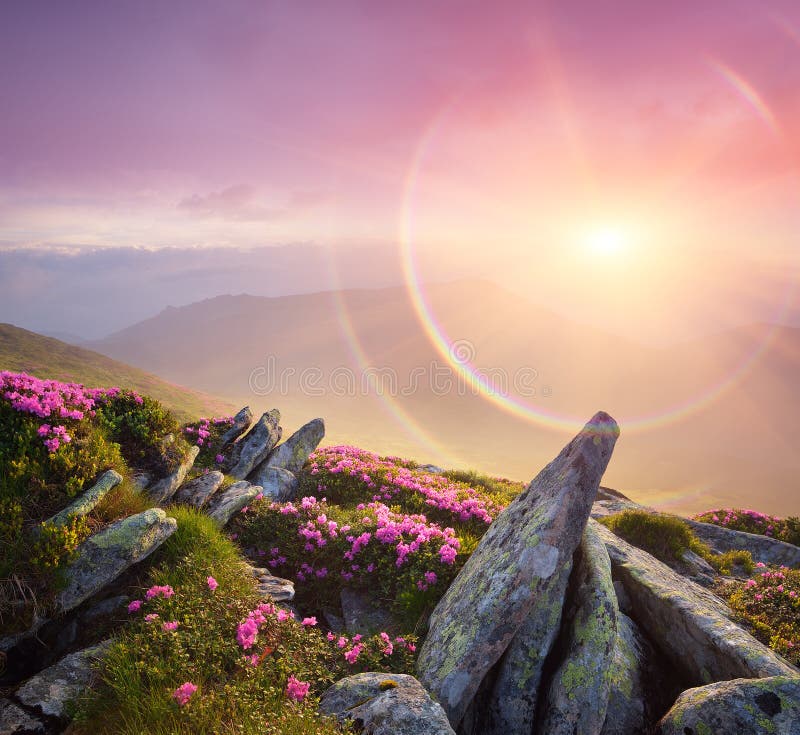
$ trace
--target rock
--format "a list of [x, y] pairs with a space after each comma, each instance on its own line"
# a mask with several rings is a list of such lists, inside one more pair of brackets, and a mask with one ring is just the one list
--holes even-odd
[[330, 630], [335, 633], [341, 633], [345, 632], [344, 621], [342, 617], [338, 613], [340, 612], [329, 607], [327, 607], [322, 610], [324, 620]]
[[417, 469], [421, 471], [430, 473], [431, 474], [443, 474], [445, 470], [437, 465], [431, 464], [423, 464], [425, 465], [420, 465]]
[[50, 518], [48, 522], [58, 525], [63, 525], [68, 522], [71, 517], [82, 517], [88, 515], [97, 505], [108, 492], [122, 482], [122, 476], [112, 469], [102, 474], [96, 483], [77, 498], [60, 512]]
[[215, 470], [199, 476], [183, 484], [174, 496], [174, 500], [200, 509], [216, 491], [217, 491], [224, 481], [224, 475], [222, 472]]
[[[430, 617], [428, 635], [420, 651], [417, 667], [421, 682], [441, 703], [453, 726], [458, 724], [486, 674], [496, 663], [537, 606], [552, 610], [559, 605], [558, 599], [541, 597], [541, 591], [551, 585], [549, 580], [569, 563], [582, 535], [600, 479], [609, 461], [619, 430], [612, 418], [600, 412], [494, 521]], [[563, 597], [564, 589], [550, 589], [553, 595]], [[519, 692], [520, 698], [535, 697], [535, 693]], [[525, 718], [532, 715], [530, 707], [525, 706]]]
[[681, 554], [680, 560], [684, 566], [687, 575], [692, 579], [698, 583], [705, 586], [712, 586], [716, 579], [717, 575], [716, 571], [705, 559], [689, 549], [685, 549]]
[[733, 550], [742, 550], [749, 551], [755, 561], [778, 566], [800, 567], [800, 547], [761, 535], [747, 533], [689, 519], [684, 519], [701, 541], [707, 544], [715, 551], [722, 553]]
[[219, 438], [223, 447], [239, 438], [243, 434], [247, 431], [251, 425], [253, 420], [253, 414], [249, 406], [245, 406], [233, 417], [233, 422], [228, 430]]
[[216, 520], [221, 526], [225, 526], [233, 516], [252, 501], [263, 489], [259, 486], [251, 485], [248, 481], [243, 480], [233, 484], [225, 490], [214, 495], [207, 509], [207, 515]]
[[280, 413], [276, 408], [263, 414], [253, 428], [234, 445], [235, 450], [233, 456], [234, 463], [228, 474], [241, 481], [250, 474], [254, 468], [266, 458], [281, 438], [283, 429], [279, 426], [280, 418]]
[[170, 501], [172, 497], [178, 488], [183, 482], [187, 474], [192, 467], [200, 449], [197, 445], [192, 445], [185, 458], [173, 473], [155, 483], [147, 488], [147, 493], [155, 503], [162, 505]]
[[250, 476], [250, 481], [262, 487], [265, 497], [271, 498], [277, 502], [287, 502], [292, 500], [296, 497], [299, 484], [297, 477], [290, 471], [279, 467], [269, 466], [263, 462]]
[[287, 602], [293, 600], [295, 593], [294, 583], [290, 580], [272, 575], [266, 568], [250, 566], [250, 570], [257, 581], [257, 587], [260, 594], [264, 597], [269, 597], [275, 602]]
[[609, 689], [605, 720], [601, 731], [602, 735], [640, 735], [645, 732], [647, 721], [647, 713], [645, 687], [646, 663], [652, 659], [652, 651], [639, 632], [634, 622], [620, 611], [617, 618], [617, 626], [612, 657], [608, 671]]
[[162, 509], [152, 508], [140, 513], [115, 522], [86, 540], [78, 547], [76, 559], [64, 570], [65, 586], [57, 597], [58, 604], [62, 611], [70, 610], [93, 595], [131, 566], [145, 558], [158, 548], [178, 528], [175, 519], [167, 517]]
[[352, 721], [366, 735], [455, 735], [441, 706], [435, 703], [416, 679], [409, 675], [366, 672], [342, 679], [327, 690], [322, 696], [319, 707], [323, 714], [334, 716], [341, 722]]
[[760, 679], [740, 679], [719, 682], [683, 692], [659, 724], [661, 735], [793, 735], [800, 735], [800, 679], [784, 677], [772, 677]]
[[45, 726], [42, 721], [34, 717], [9, 700], [4, 698], [0, 698], [0, 735], [26, 735], [45, 732]]
[[629, 544], [595, 521], [589, 521], [602, 537], [608, 550], [615, 576], [623, 582], [636, 619], [646, 622], [648, 634], [678, 670], [686, 673], [693, 681], [708, 682], [742, 677], [797, 676], [800, 672], [733, 622], [731, 610], [715, 595], [676, 572], [649, 554]]
[[324, 436], [325, 432], [324, 422], [320, 417], [305, 424], [274, 450], [266, 460], [266, 466], [283, 468], [295, 474], [301, 470], [307, 460]]
[[131, 478], [132, 482], [140, 491], [144, 491], [151, 484], [153, 479], [151, 473], [144, 471], [138, 471], [133, 473]]
[[92, 666], [103, 657], [110, 645], [110, 640], [94, 646], [68, 655], [55, 664], [40, 672], [22, 685], [16, 692], [16, 697], [23, 705], [40, 710], [44, 715], [61, 718], [66, 716], [65, 706], [76, 699], [88, 686], [93, 676]]
[[383, 631], [396, 632], [398, 627], [396, 619], [389, 611], [375, 604], [374, 600], [366, 593], [346, 587], [341, 592], [340, 596], [345, 628], [349, 634], [360, 634], [364, 636], [369, 636]]
[[606, 718], [617, 636], [617, 626], [620, 614], [612, 580], [610, 560], [603, 542], [592, 526], [586, 526], [580, 548], [580, 560], [575, 578], [575, 612], [569, 619], [566, 653], [561, 664], [553, 675], [545, 706], [541, 731], [551, 735], [572, 735], [577, 732], [583, 735], [600, 735]]

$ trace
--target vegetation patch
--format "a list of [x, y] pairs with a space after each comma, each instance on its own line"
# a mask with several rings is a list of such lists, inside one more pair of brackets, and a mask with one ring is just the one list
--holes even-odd
[[800, 546], [800, 517], [791, 517], [784, 519], [748, 509], [717, 509], [706, 511], [695, 516], [693, 520], [716, 525], [733, 530], [762, 535]]

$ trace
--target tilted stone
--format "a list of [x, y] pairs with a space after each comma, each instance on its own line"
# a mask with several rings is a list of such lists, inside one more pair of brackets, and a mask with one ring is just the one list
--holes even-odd
[[283, 468], [293, 473], [299, 472], [306, 462], [309, 456], [318, 445], [324, 436], [325, 432], [324, 421], [320, 418], [316, 418], [304, 425], [293, 434], [282, 444], [275, 448], [266, 461], [266, 466]]
[[253, 414], [249, 406], [245, 406], [234, 416], [232, 424], [220, 438], [221, 445], [224, 447], [234, 441], [247, 431], [251, 425], [253, 420]]
[[271, 498], [276, 502], [287, 502], [292, 500], [296, 497], [299, 484], [297, 477], [290, 471], [280, 467], [269, 466], [263, 462], [249, 477], [251, 482], [262, 487], [265, 497]]
[[282, 429], [279, 424], [280, 420], [280, 413], [276, 408], [263, 414], [250, 431], [235, 444], [232, 459], [233, 465], [228, 474], [239, 480], [245, 479], [259, 463], [265, 460], [282, 436]]
[[196, 444], [190, 447], [186, 456], [175, 471], [171, 474], [155, 483], [147, 488], [147, 493], [154, 502], [160, 505], [165, 504], [170, 501], [176, 491], [184, 481], [188, 472], [193, 466], [200, 449]]
[[183, 484], [176, 493], [174, 497], [175, 501], [187, 504], [199, 509], [206, 504], [213, 494], [217, 491], [224, 481], [224, 473], [215, 470], [199, 476]]
[[69, 522], [70, 517], [82, 517], [87, 515], [92, 511], [108, 492], [122, 482], [122, 476], [113, 469], [103, 473], [95, 484], [83, 493], [65, 508], [50, 518], [48, 522], [57, 525], [63, 525]]
[[207, 508], [206, 514], [214, 519], [222, 526], [226, 525], [236, 513], [240, 512], [242, 508], [249, 504], [263, 489], [259, 486], [251, 485], [248, 481], [244, 480], [235, 483], [223, 491], [214, 495]]

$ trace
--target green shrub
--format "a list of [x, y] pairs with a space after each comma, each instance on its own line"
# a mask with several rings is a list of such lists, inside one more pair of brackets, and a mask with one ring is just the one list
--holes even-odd
[[792, 517], [784, 519], [748, 509], [717, 509], [703, 512], [695, 516], [695, 520], [716, 525], [734, 530], [767, 536], [796, 545], [800, 545], [800, 518]]
[[617, 514], [599, 519], [605, 526], [630, 543], [646, 551], [667, 564], [680, 561], [682, 553], [689, 549], [704, 557], [711, 556], [708, 548], [701, 544], [688, 525], [677, 517], [636, 510], [627, 510]]

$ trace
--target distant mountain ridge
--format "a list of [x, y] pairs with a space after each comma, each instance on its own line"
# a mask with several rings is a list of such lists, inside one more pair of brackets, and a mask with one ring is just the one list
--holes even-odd
[[82, 383], [92, 387], [115, 386], [131, 388], [156, 398], [173, 411], [179, 419], [194, 420], [201, 416], [228, 414], [233, 408], [233, 404], [194, 390], [170, 383], [156, 376], [93, 351], [23, 329], [10, 324], [0, 323], [0, 369], [32, 374], [42, 378], [49, 378]]

